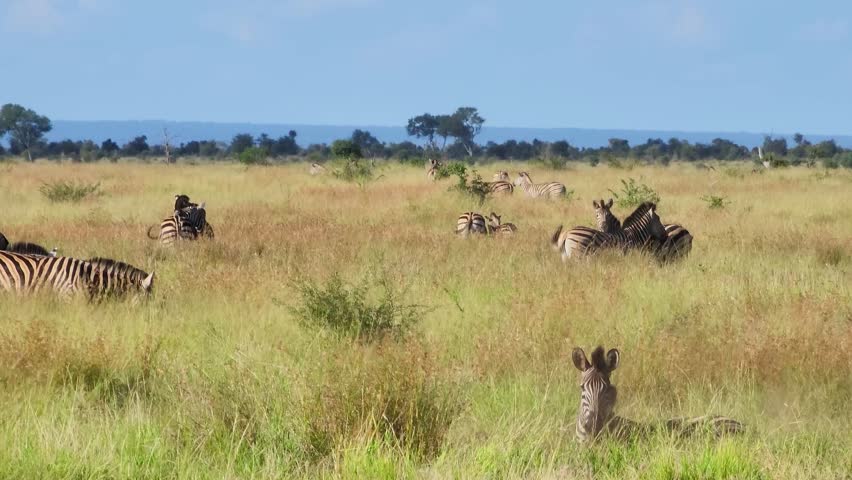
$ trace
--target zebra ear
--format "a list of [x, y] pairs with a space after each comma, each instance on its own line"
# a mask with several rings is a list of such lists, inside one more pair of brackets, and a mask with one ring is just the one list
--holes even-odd
[[615, 370], [619, 364], [620, 356], [620, 352], [616, 349], [611, 349], [606, 353], [607, 364], [610, 371]]
[[152, 271], [148, 276], [144, 278], [142, 282], [142, 286], [145, 291], [150, 291], [153, 285], [154, 277], [154, 272]]
[[607, 203], [606, 206], [607, 209], [611, 208], [613, 205], [613, 200], [614, 199], [610, 198]]
[[602, 208], [600, 204], [599, 204], [597, 200], [593, 200], [593, 206], [595, 209], [599, 209]]
[[572, 353], [572, 359], [575, 366], [579, 371], [584, 371], [590, 368], [591, 366], [582, 348], [576, 347]]

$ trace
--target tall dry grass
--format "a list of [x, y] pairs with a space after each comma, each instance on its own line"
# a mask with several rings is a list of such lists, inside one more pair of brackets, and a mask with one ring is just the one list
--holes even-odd
[[[421, 168], [386, 165], [379, 179], [363, 187], [308, 173], [308, 166], [248, 167], [234, 165], [42, 164], [7, 165], [0, 176], [1, 231], [12, 241], [34, 241], [75, 257], [109, 256], [157, 273], [154, 297], [144, 306], [0, 295], [0, 478], [223, 478], [364, 477], [489, 478], [843, 478], [852, 472], [852, 293], [852, 218], [852, 175], [844, 171], [817, 174], [803, 167], [755, 174], [744, 164], [708, 171], [681, 164], [625, 169], [582, 166], [556, 171], [509, 163], [478, 168], [485, 178], [495, 170], [526, 170], [539, 181], [559, 180], [575, 191], [572, 202], [535, 201], [520, 196], [488, 200], [480, 209], [471, 198], [448, 192], [449, 182], [428, 182]], [[591, 201], [619, 188], [630, 177], [658, 192], [663, 221], [684, 224], [696, 238], [688, 260], [661, 268], [644, 257], [607, 255], [588, 261], [563, 264], [547, 242], [556, 225], [594, 225]], [[618, 413], [644, 422], [671, 416], [722, 413], [747, 423], [748, 435], [718, 443], [700, 439], [680, 442], [667, 437], [581, 448], [572, 440], [579, 381], [568, 357], [573, 346], [620, 348], [623, 363], [612, 379], [620, 387]], [[406, 304], [430, 307], [406, 336], [363, 342], [305, 325], [292, 314], [301, 301], [294, 279], [309, 279], [321, 286], [335, 275], [352, 284], [377, 270], [384, 271]], [[177, 192], [207, 203], [217, 240], [164, 251], [144, 235], [147, 228], [167, 215]], [[520, 228], [514, 238], [458, 240], [452, 233], [460, 211], [495, 211]], [[38, 192], [41, 184], [63, 181], [100, 184], [103, 195], [76, 203], [51, 203]], [[702, 198], [711, 194], [728, 200], [723, 208], [710, 209]]]

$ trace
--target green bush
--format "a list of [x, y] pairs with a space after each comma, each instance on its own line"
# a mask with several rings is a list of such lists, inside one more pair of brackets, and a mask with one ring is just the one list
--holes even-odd
[[457, 182], [450, 189], [474, 198], [481, 206], [484, 203], [485, 199], [490, 193], [490, 187], [488, 183], [483, 180], [476, 170], [469, 170], [466, 164], [459, 162], [452, 162], [440, 167], [435, 176], [436, 180], [453, 176], [457, 176]]
[[622, 186], [620, 194], [610, 189], [609, 189], [619, 206], [623, 208], [632, 208], [637, 206], [644, 202], [651, 202], [658, 203], [661, 197], [652, 188], [645, 184], [638, 184], [635, 179], [630, 178], [626, 181], [621, 179]]
[[731, 202], [725, 197], [713, 195], [706, 195], [700, 198], [707, 203], [709, 209], [722, 209]]
[[363, 158], [363, 155], [360, 146], [350, 140], [335, 140], [330, 147], [332, 154], [337, 157], [343, 159], [351, 160]]
[[294, 286], [301, 297], [301, 305], [291, 309], [302, 324], [308, 327], [326, 329], [338, 335], [369, 342], [391, 335], [400, 339], [421, 319], [425, 312], [425, 306], [402, 304], [402, 294], [394, 288], [390, 281], [383, 275], [371, 282], [370, 274], [354, 285], [345, 283], [338, 274], [334, 274], [323, 286], [309, 279], [302, 279], [295, 282]]
[[104, 194], [100, 189], [100, 182], [92, 184], [82, 182], [78, 183], [72, 182], [59, 181], [52, 183], [43, 183], [39, 190], [49, 201], [54, 203], [67, 202], [77, 203], [88, 197], [98, 197]]
[[240, 163], [247, 165], [260, 165], [265, 164], [268, 154], [267, 149], [260, 147], [249, 147], [241, 152], [238, 157]]
[[374, 179], [374, 168], [372, 162], [368, 162], [357, 158], [353, 158], [344, 162], [337, 168], [332, 169], [332, 175], [336, 178], [344, 181], [356, 183], [363, 188], [368, 182]]

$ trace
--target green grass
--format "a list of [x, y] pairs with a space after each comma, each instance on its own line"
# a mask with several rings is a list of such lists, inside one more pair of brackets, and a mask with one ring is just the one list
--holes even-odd
[[[737, 164], [715, 172], [680, 164], [663, 167], [633, 166], [630, 173], [661, 198], [658, 212], [665, 223], [683, 224], [696, 237], [689, 259], [661, 267], [641, 256], [603, 255], [591, 261], [562, 263], [547, 241], [557, 225], [595, 225], [591, 201], [623, 187], [624, 169], [578, 165], [565, 170], [532, 169], [529, 174], [542, 181], [560, 181], [575, 192], [573, 202], [536, 201], [520, 195], [479, 201], [450, 190], [452, 179], [430, 182], [421, 168], [389, 164], [378, 178], [363, 187], [328, 176], [309, 176], [307, 165], [248, 167], [238, 165], [36, 164], [5, 165], [0, 181], [4, 234], [11, 239], [58, 246], [62, 254], [82, 258], [109, 256], [157, 273], [154, 296], [147, 304], [62, 302], [45, 295], [33, 299], [0, 294], [0, 478], [598, 478], [701, 479], [848, 478], [852, 473], [852, 256], [852, 174], [841, 170], [819, 178], [799, 166], [750, 175], [751, 165]], [[622, 351], [621, 366], [613, 374], [620, 415], [648, 423], [676, 416], [724, 414], [745, 422], [748, 434], [716, 442], [706, 437], [678, 440], [662, 434], [626, 442], [605, 440], [586, 448], [573, 441], [580, 382], [569, 356], [574, 345], [589, 350], [599, 344]], [[324, 293], [336, 274], [342, 282], [332, 299], [359, 306], [352, 315], [327, 317], [340, 325], [358, 324], [388, 303], [381, 287], [353, 291], [377, 270], [394, 293], [391, 305], [425, 307], [403, 335], [381, 336], [370, 342], [305, 323], [293, 311], [305, 306], [296, 279], [309, 279]], [[176, 192], [207, 203], [208, 220], [217, 226], [216, 239], [163, 252], [144, 231], [169, 213]], [[513, 238], [456, 239], [453, 233], [459, 213], [472, 210], [503, 215], [520, 228]], [[40, 185], [59, 181], [101, 185], [104, 195], [78, 203], [52, 203], [40, 194]], [[723, 210], [711, 211], [701, 197], [710, 181], [715, 195], [730, 200]], [[477, 166], [485, 179], [495, 170], [518, 171], [518, 165]], [[615, 213], [623, 218], [631, 209], [617, 206]]]

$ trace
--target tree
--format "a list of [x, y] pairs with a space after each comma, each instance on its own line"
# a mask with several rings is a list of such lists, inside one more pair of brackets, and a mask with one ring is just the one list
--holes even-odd
[[358, 145], [364, 155], [369, 158], [384, 157], [384, 144], [381, 142], [368, 131], [357, 129], [353, 131], [350, 139], [354, 144]]
[[0, 137], [4, 136], [9, 133], [13, 142], [20, 146], [22, 150], [26, 153], [28, 160], [32, 162], [31, 148], [40, 142], [44, 135], [53, 128], [49, 119], [45, 116], [39, 115], [31, 109], [26, 109], [18, 104], [4, 104], [0, 110]]
[[408, 120], [408, 123], [406, 129], [409, 136], [414, 136], [417, 138], [424, 138], [428, 139], [428, 143], [431, 148], [437, 149], [434, 139], [439, 125], [439, 118], [428, 113], [414, 117]]
[[96, 160], [100, 157], [100, 153], [97, 144], [91, 140], [86, 140], [81, 143], [79, 148], [79, 152], [80, 158], [83, 162], [92, 162]]
[[765, 136], [763, 146], [763, 151], [766, 153], [770, 153], [781, 156], [786, 156], [788, 152], [787, 139], [782, 137], [774, 139], [770, 136]]
[[467, 152], [468, 156], [472, 156], [475, 148], [474, 139], [480, 132], [485, 119], [480, 116], [477, 109], [473, 107], [459, 107], [455, 113], [450, 116], [448, 133], [455, 138]]
[[127, 156], [138, 156], [144, 153], [149, 151], [149, 146], [147, 143], [147, 136], [144, 135], [136, 137], [131, 141], [126, 144], [122, 147], [122, 153]]
[[230, 150], [232, 154], [238, 155], [247, 149], [254, 146], [254, 139], [252, 135], [244, 133], [245, 134], [238, 134], [233, 138], [230, 146]]
[[795, 133], [793, 137], [795, 144], [798, 146], [802, 145], [805, 140], [804, 141], [804, 136], [800, 133]]
[[336, 157], [349, 160], [354, 161], [363, 157], [363, 155], [359, 145], [350, 140], [335, 140], [331, 146], [331, 153]]
[[222, 148], [224, 148], [224, 143], [221, 149], [219, 145], [215, 140], [200, 141], [199, 144], [198, 155], [205, 157], [213, 157], [218, 155], [223, 152]]
[[178, 150], [178, 154], [183, 156], [194, 155], [199, 155], [200, 147], [200, 142], [193, 140], [181, 145]]
[[109, 138], [103, 142], [100, 147], [101, 151], [108, 155], [113, 153], [119, 151], [119, 147], [117, 143], [116, 143]]
[[287, 136], [282, 136], [277, 139], [271, 151], [272, 155], [296, 155], [300, 153], [300, 148], [296, 142], [297, 132], [294, 130], [290, 130]]
[[610, 138], [608, 141], [610, 151], [614, 155], [623, 156], [627, 156], [630, 151], [630, 147], [628, 141], [624, 139], [614, 138]]

